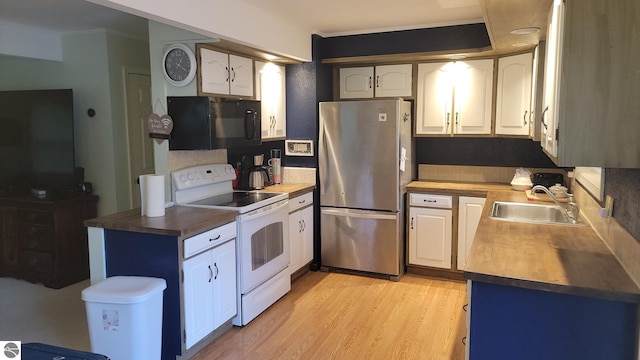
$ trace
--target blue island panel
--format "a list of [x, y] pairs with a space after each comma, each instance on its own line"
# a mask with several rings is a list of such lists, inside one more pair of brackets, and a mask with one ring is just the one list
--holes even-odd
[[105, 230], [105, 250], [106, 272], [107, 277], [124, 275], [135, 276], [145, 276], [162, 278], [166, 280], [167, 286], [163, 294], [162, 355], [162, 360], [175, 360], [177, 355], [181, 355], [180, 294], [179, 259], [177, 237], [113, 230]]
[[499, 360], [503, 359], [536, 360], [591, 360], [635, 360], [636, 353], [638, 304], [556, 293], [473, 281], [471, 296], [471, 319], [469, 355], [471, 360]]

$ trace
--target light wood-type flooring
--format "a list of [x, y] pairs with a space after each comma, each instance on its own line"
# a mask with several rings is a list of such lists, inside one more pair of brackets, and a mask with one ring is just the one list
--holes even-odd
[[462, 308], [466, 301], [466, 287], [465, 283], [430, 279], [406, 274], [399, 282], [341, 273], [309, 272], [292, 284], [292, 291], [245, 327], [234, 327], [205, 348], [195, 356], [193, 360], [234, 359], [268, 360], [275, 359], [343, 359], [347, 360], [368, 359], [432, 359], [453, 360], [464, 359], [464, 346], [461, 339], [466, 335], [466, 314]]

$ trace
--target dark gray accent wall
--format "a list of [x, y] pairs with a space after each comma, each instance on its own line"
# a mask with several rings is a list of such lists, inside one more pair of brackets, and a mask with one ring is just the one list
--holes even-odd
[[416, 160], [418, 164], [457, 165], [500, 166], [515, 167], [556, 168], [555, 164], [543, 153], [539, 142], [535, 142], [529, 139], [501, 138], [420, 137], [416, 139]]
[[325, 53], [323, 58], [330, 58], [377, 55], [412, 53], [482, 48], [490, 46], [490, 40], [484, 24], [473, 24], [443, 27], [387, 32], [333, 37], [324, 39]]
[[605, 171], [605, 194], [614, 197], [614, 207], [613, 216], [619, 224], [623, 227], [638, 241], [640, 241], [640, 169], [617, 169], [607, 168]]

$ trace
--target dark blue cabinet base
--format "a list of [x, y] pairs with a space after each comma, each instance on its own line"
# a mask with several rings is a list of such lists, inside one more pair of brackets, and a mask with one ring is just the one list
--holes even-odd
[[591, 360], [636, 360], [636, 349], [638, 338], [638, 304], [605, 300], [473, 281], [471, 296], [471, 318], [469, 355], [471, 360], [499, 360], [503, 359], [536, 360]]

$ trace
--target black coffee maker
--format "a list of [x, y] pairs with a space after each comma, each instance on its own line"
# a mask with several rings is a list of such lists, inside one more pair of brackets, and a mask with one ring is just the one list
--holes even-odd
[[243, 155], [241, 162], [241, 168], [237, 185], [237, 189], [244, 190], [256, 190], [263, 189], [264, 187], [272, 184], [268, 172], [267, 168], [263, 166], [264, 158], [264, 154], [260, 154], [256, 155]]

